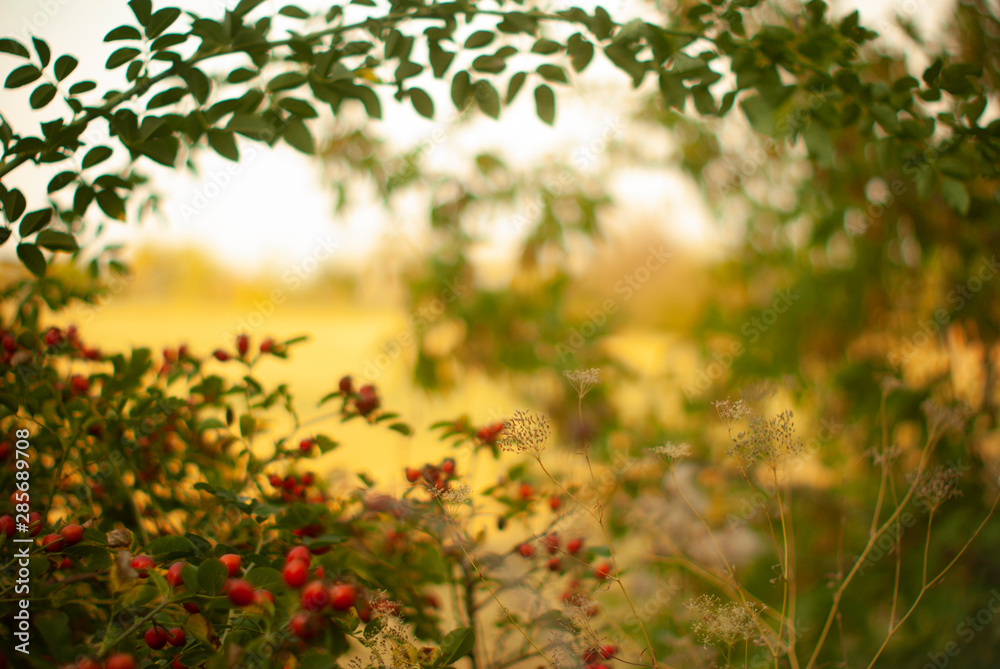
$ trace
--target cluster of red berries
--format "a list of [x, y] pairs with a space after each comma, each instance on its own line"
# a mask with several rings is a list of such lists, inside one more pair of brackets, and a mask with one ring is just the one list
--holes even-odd
[[329, 584], [321, 567], [313, 572], [314, 581], [310, 579], [311, 551], [304, 546], [300, 545], [292, 548], [286, 555], [282, 578], [290, 588], [301, 589], [300, 602], [303, 610], [293, 615], [290, 621], [293, 633], [301, 639], [310, 639], [320, 632], [322, 620], [316, 615], [328, 607], [339, 612], [347, 611], [356, 605], [358, 598], [358, 589], [355, 585], [347, 583]]
[[370, 384], [361, 385], [355, 393], [352, 376], [346, 375], [339, 380], [338, 385], [339, 390], [345, 397], [353, 400], [354, 406], [358, 413], [363, 416], [367, 417], [375, 411], [381, 406], [381, 402], [374, 385]]
[[429, 463], [425, 464], [422, 469], [407, 467], [404, 472], [408, 482], [415, 484], [422, 480], [427, 487], [439, 490], [447, 490], [449, 480], [455, 477], [456, 464], [454, 459], [449, 457], [444, 459], [438, 466]]
[[586, 669], [608, 669], [602, 660], [612, 659], [617, 652], [616, 646], [612, 644], [603, 644], [605, 645], [591, 647], [584, 650], [581, 656]]
[[[10, 537], [14, 535], [16, 530], [16, 524], [15, 519], [12, 515], [8, 514], [0, 517], [0, 534]], [[31, 512], [28, 517], [29, 536], [36, 536], [41, 532], [42, 526], [42, 515], [38, 512]]]
[[[250, 350], [250, 337], [246, 334], [239, 334], [235, 339], [236, 356], [238, 359], [245, 360]], [[266, 338], [260, 345], [259, 350], [261, 354], [281, 354], [285, 349], [272, 338]], [[213, 351], [212, 355], [221, 362], [225, 362], [233, 359], [234, 355], [224, 349], [219, 348]]]
[[183, 628], [177, 627], [168, 630], [153, 623], [155, 625], [146, 631], [144, 637], [147, 644], [152, 650], [160, 650], [168, 644], [177, 647], [186, 645], [186, 634]]
[[483, 444], [492, 446], [496, 444], [500, 434], [503, 430], [504, 426], [504, 422], [496, 422], [481, 428], [477, 431], [476, 436]]
[[63, 527], [59, 533], [49, 534], [41, 538], [41, 545], [45, 551], [51, 553], [60, 552], [64, 548], [78, 543], [83, 539], [84, 533], [84, 528], [79, 525], [74, 524], [70, 524]]
[[[43, 336], [44, 349], [48, 354], [67, 353], [72, 357], [89, 360], [101, 360], [101, 355], [98, 349], [85, 346], [79, 338], [76, 326], [70, 325], [65, 331], [54, 327], [47, 330]], [[13, 354], [22, 348], [11, 333], [4, 333], [0, 339], [0, 343], [5, 354]]]
[[267, 478], [271, 486], [278, 490], [282, 501], [289, 503], [296, 501], [306, 501], [310, 503], [323, 503], [326, 499], [326, 495], [321, 491], [316, 491], [315, 494], [309, 495], [309, 488], [315, 484], [316, 480], [315, 473], [307, 472], [298, 477], [292, 473], [283, 477], [277, 474], [272, 474]]
[[[136, 660], [131, 654], [125, 653], [118, 653], [108, 657], [103, 664], [97, 660], [90, 658], [80, 658], [74, 664], [64, 667], [64, 669], [134, 669], [138, 666]], [[183, 666], [176, 659], [173, 665], [174, 669], [183, 669]]]

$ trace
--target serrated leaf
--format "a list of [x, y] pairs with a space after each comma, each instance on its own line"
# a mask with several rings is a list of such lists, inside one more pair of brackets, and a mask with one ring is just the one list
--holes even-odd
[[78, 61], [73, 56], [63, 55], [56, 60], [53, 70], [58, 81], [62, 81], [72, 73], [78, 65]]
[[73, 235], [63, 232], [51, 230], [41, 230], [36, 238], [36, 244], [41, 247], [51, 251], [72, 252], [79, 250], [79, 246]]
[[555, 118], [555, 98], [553, 90], [547, 84], [541, 84], [535, 88], [534, 95], [537, 115], [541, 120], [547, 124], [552, 125]]
[[228, 574], [228, 570], [222, 562], [214, 558], [206, 559], [198, 568], [197, 577], [198, 591], [212, 596], [216, 595], [220, 592], [225, 584]]
[[19, 229], [19, 235], [23, 238], [31, 235], [46, 227], [50, 222], [52, 217], [53, 211], [51, 207], [43, 209], [36, 210], [25, 215], [21, 222]]
[[46, 269], [46, 262], [44, 256], [41, 252], [34, 244], [26, 243], [18, 244], [16, 251], [18, 257], [25, 266], [35, 275], [39, 277], [44, 276]]

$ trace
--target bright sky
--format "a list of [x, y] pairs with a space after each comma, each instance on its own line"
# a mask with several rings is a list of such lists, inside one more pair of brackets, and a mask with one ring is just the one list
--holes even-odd
[[[106, 239], [120, 240], [132, 247], [145, 243], [167, 246], [194, 246], [211, 252], [224, 264], [237, 271], [254, 272], [264, 266], [280, 271], [316, 254], [318, 248], [334, 248], [339, 263], [361, 268], [369, 259], [381, 236], [393, 225], [376, 206], [361, 207], [345, 218], [333, 215], [333, 191], [321, 182], [323, 177], [316, 162], [281, 143], [273, 152], [258, 144], [254, 156], [235, 165], [206, 150], [198, 156], [200, 176], [163, 169], [144, 161], [162, 195], [166, 220], [148, 219], [139, 227], [132, 211], [127, 225], [112, 224]], [[512, 107], [503, 111], [500, 123], [483, 117], [447, 132], [441, 144], [433, 144], [427, 156], [430, 165], [463, 165], [477, 150], [490, 149], [502, 154], [514, 165], [529, 166], [558, 156], [573, 164], [573, 156], [590, 155], [587, 171], [595, 170], [604, 158], [602, 138], [636, 131], [627, 122], [631, 101], [636, 99], [623, 76], [598, 57], [583, 77], [582, 93], [558, 92], [556, 127], [550, 128], [536, 119], [529, 85]], [[125, 68], [108, 73], [102, 68], [108, 55], [123, 44], [100, 41], [110, 28], [135, 21], [124, 0], [101, 0], [100, 4], [83, 0], [20, 0], [0, 5], [0, 33], [28, 44], [31, 33], [45, 38], [55, 49], [53, 58], [68, 52], [81, 61], [69, 81], [92, 78], [106, 86], [122, 86]], [[609, 183], [612, 190], [636, 215], [617, 215], [614, 220], [653, 220], [676, 241], [704, 249], [717, 246], [718, 238], [707, 207], [691, 182], [669, 167], [669, 139], [653, 154], [663, 159], [664, 169], [618, 170]], [[439, 121], [426, 121], [385, 95], [383, 99], [384, 120], [372, 122], [376, 131], [402, 148], [428, 141], [437, 128], [451, 128], [447, 120], [455, 115], [444, 83], [425, 85], [436, 101]], [[925, 34], [936, 34], [954, 0], [857, 0], [836, 6], [860, 5], [864, 21], [884, 33], [895, 34], [888, 19], [895, 14], [915, 18]], [[26, 104], [32, 85], [18, 90], [1, 92], [3, 113], [17, 130], [32, 132], [33, 115]], [[20, 168], [8, 182], [42, 198], [46, 181], [64, 165], [53, 168]], [[236, 0], [184, 0], [173, 4], [213, 17]], [[497, 256], [514, 247], [518, 238], [509, 224], [496, 226], [490, 255]], [[633, 0], [611, 0], [603, 5], [615, 16], [628, 14]], [[309, 0], [297, 3], [307, 10], [324, 11], [331, 3]], [[5, 76], [18, 59], [0, 54], [0, 75]], [[274, 14], [286, 3], [270, 1], [255, 12]], [[556, 0], [543, 6], [569, 6], [569, 0]], [[4, 258], [12, 255], [13, 243], [3, 249]], [[313, 128], [320, 135], [327, 117]], [[414, 220], [427, 211], [414, 207]], [[105, 140], [98, 131], [95, 144]], [[421, 246], [416, 235], [409, 243]]]

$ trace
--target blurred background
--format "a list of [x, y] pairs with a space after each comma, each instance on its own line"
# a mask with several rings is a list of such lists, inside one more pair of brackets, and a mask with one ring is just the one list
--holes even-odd
[[[207, 151], [189, 154], [184, 170], [144, 167], [149, 179], [120, 222], [90, 221], [94, 253], [115, 263], [101, 301], [57, 315], [109, 351], [138, 344], [162, 349], [185, 343], [200, 355], [231, 346], [239, 332], [260, 340], [309, 335], [287, 362], [265, 361], [259, 378], [292, 384], [303, 408], [313, 406], [346, 373], [377, 385], [388, 404], [416, 426], [467, 414], [474, 425], [488, 424], [527, 406], [550, 413], [559, 429], [552, 457], [570, 472], [580, 444], [588, 441], [606, 463], [671, 439], [690, 442], [703, 469], [697, 480], [719, 521], [732, 510], [712, 486], [725, 475], [726, 432], [710, 402], [740, 395], [759, 401], [764, 413], [795, 409], [797, 433], [805, 440], [828, 434], [797, 471], [809, 520], [834, 522], [841, 501], [823, 491], [872, 466], [864, 454], [880, 440], [879, 407], [887, 375], [906, 389], [892, 407], [891, 440], [905, 450], [915, 448], [923, 398], [966, 403], [978, 413], [966, 440], [952, 442], [943, 457], [976, 465], [952, 522], [964, 529], [995, 490], [1000, 443], [997, 427], [1000, 307], [994, 254], [1000, 247], [996, 179], [975, 179], [959, 194], [945, 186], [969, 168], [961, 154], [925, 157], [882, 151], [879, 134], [851, 129], [827, 136], [763, 136], [741, 112], [717, 120], [663, 109], [655, 81], [635, 87], [611, 64], [597, 62], [560, 93], [555, 127], [540, 123], [526, 94], [494, 121], [478, 113], [459, 114], [448, 104], [446, 83], [426, 82], [441, 111], [432, 122], [390, 101], [381, 121], [369, 121], [360, 105], [314, 120], [319, 160], [286, 146], [241, 145], [242, 159], [235, 164]], [[996, 7], [975, 0], [885, 2], [833, 3], [837, 18], [859, 8], [862, 23], [881, 34], [868, 48], [871, 78], [918, 76], [940, 51], [982, 66], [996, 91], [998, 45]], [[100, 35], [130, 18], [124, 3], [6, 2], [0, 12], [6, 35], [36, 34], [79, 56], [81, 73], [100, 82], [118, 76], [102, 67], [115, 45], [100, 43]], [[315, 463], [320, 472], [340, 464], [369, 470], [389, 489], [404, 487], [402, 467], [438, 460], [450, 451], [422, 430], [413, 438], [351, 426], [329, 428], [346, 446]], [[928, 607], [954, 607], [956, 618], [983, 605], [984, 588], [1000, 575], [991, 547], [1000, 546], [1000, 531], [992, 524], [962, 570], [966, 589], [928, 596]], [[912, 638], [890, 658], [919, 661], [950, 638], [953, 623], [915, 614]], [[603, 380], [581, 412], [564, 370], [600, 367]], [[3, 91], [3, 113], [23, 133], [34, 122], [25, 91]], [[869, 591], [844, 606], [877, 628], [885, 612], [868, 606], [887, 586], [872, 579]], [[965, 649], [964, 661], [996, 662], [1000, 632], [993, 628]], [[40, 195], [56, 169], [13, 174], [11, 184]], [[656, 4], [616, 0], [603, 6], [615, 17], [668, 11]], [[767, 3], [758, 9], [760, 21], [794, 16], [798, 3]], [[786, 118], [808, 117], [815, 101], [801, 91], [786, 105]], [[836, 536], [802, 529], [817, 552], [834, 550]], [[504, 476], [507, 461], [476, 472], [478, 487]], [[220, 13], [226, 2], [177, 2], [204, 14]], [[56, 269], [68, 281], [87, 281], [83, 264]], [[820, 608], [825, 574], [815, 573], [815, 600], [802, 606]], [[5, 281], [23, 271], [6, 247]], [[992, 94], [983, 123], [998, 116]], [[98, 129], [87, 143], [106, 141]]]

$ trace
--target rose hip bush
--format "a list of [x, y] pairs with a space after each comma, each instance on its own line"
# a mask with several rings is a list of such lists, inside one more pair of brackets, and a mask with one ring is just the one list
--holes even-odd
[[[16, 314], [0, 323], [2, 489], [14, 492], [19, 481], [27, 480], [26, 492], [5, 504], [0, 522], [5, 571], [0, 586], [0, 636], [13, 640], [19, 628], [14, 549], [30, 545], [30, 656], [3, 648], [5, 667], [331, 667], [347, 653], [366, 666], [445, 667], [481, 651], [475, 645], [485, 628], [477, 618], [500, 588], [492, 575], [515, 555], [533, 574], [561, 576], [567, 583], [566, 600], [596, 587], [607, 574], [591, 566], [602, 551], [584, 548], [580, 539], [524, 535], [512, 546], [487, 548], [481, 529], [472, 526], [471, 492], [454, 457], [405, 468], [410, 487], [398, 498], [378, 491], [375, 482], [359, 474], [355, 488], [335, 494], [309, 464], [315, 456], [343, 446], [330, 434], [340, 422], [356, 420], [409, 435], [412, 428], [387, 409], [378, 389], [346, 375], [334, 379], [316, 418], [301, 420], [289, 387], [266, 388], [254, 376], [258, 364], [267, 357], [286, 358], [301, 339], [252, 341], [247, 335], [211, 353], [179, 345], [157, 353], [141, 347], [125, 353], [105, 351], [74, 326], [63, 329], [44, 324], [48, 309], [76, 296], [55, 279], [17, 283], [3, 297], [17, 304]], [[559, 495], [546, 496], [526, 482], [522, 465], [509, 485], [491, 491], [500, 506], [497, 525], [539, 510], [555, 519]], [[503, 422], [477, 426], [461, 418], [434, 427], [460, 449], [497, 457]], [[532, 621], [509, 614], [489, 626], [491, 639], [511, 633], [529, 641], [562, 616], [557, 610]], [[289, 416], [294, 427], [285, 435], [271, 435], [264, 426], [279, 412]], [[14, 435], [29, 434], [26, 457], [15, 456]], [[510, 660], [532, 655], [513, 645]], [[21, 515], [30, 514], [30, 529], [20, 529]], [[31, 544], [12, 542], [30, 536]]]

